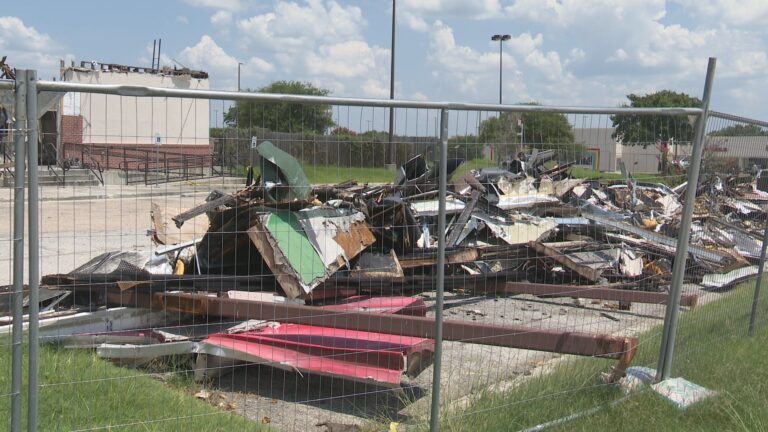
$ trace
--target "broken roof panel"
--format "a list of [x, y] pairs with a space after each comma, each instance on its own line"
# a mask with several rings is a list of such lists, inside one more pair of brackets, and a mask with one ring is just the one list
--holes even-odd
[[308, 293], [376, 240], [366, 223], [363, 213], [340, 209], [313, 209], [307, 211], [295, 212], [280, 210], [260, 215], [255, 219], [254, 224], [248, 231], [249, 237], [258, 250], [273, 273], [288, 297], [295, 298]]
[[300, 163], [292, 156], [277, 147], [269, 141], [265, 141], [257, 146], [255, 150], [259, 156], [258, 161], [262, 180], [265, 184], [270, 183], [277, 185], [264, 194], [274, 201], [283, 201], [295, 199], [305, 199], [309, 197], [312, 189], [304, 173]]

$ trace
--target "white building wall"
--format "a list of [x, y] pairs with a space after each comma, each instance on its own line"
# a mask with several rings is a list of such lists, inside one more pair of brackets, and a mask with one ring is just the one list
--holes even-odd
[[[78, 95], [67, 95], [64, 104], [64, 115], [81, 115], [83, 119], [83, 143], [100, 144], [155, 144], [156, 136], [159, 135], [161, 144], [188, 145], [209, 145], [209, 132], [210, 126], [209, 103], [208, 99], [193, 99], [122, 96], [84, 93]], [[208, 79], [199, 79], [186, 76], [78, 69], [66, 69], [62, 80], [77, 83], [135, 85], [183, 89], [209, 89]]]

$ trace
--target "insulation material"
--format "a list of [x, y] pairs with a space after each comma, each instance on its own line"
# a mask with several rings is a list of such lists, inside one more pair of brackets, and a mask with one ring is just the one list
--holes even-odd
[[548, 218], [540, 218], [522, 219], [516, 220], [512, 223], [507, 223], [496, 220], [486, 215], [477, 213], [471, 216], [483, 222], [494, 235], [505, 242], [511, 245], [522, 244], [526, 244], [532, 241], [536, 241], [552, 232], [556, 228], [557, 224], [554, 219]]
[[195, 217], [187, 221], [179, 228], [176, 223], [172, 220], [172, 216], [181, 213], [181, 209], [169, 207], [162, 208], [157, 202], [152, 203], [151, 217], [154, 229], [154, 239], [158, 244], [167, 245], [172, 245], [184, 243], [195, 239], [202, 236], [208, 229], [209, 223], [208, 217], [204, 214]]

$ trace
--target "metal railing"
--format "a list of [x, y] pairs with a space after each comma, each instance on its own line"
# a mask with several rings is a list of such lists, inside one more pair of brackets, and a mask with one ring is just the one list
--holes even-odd
[[[70, 169], [69, 165], [61, 162], [60, 158], [57, 157], [54, 164], [46, 164], [47, 171], [50, 175], [54, 177], [55, 181], [62, 186], [66, 185], [66, 173]], [[56, 154], [56, 146], [51, 143], [45, 143], [46, 146], [53, 151], [53, 154]], [[61, 169], [61, 174], [56, 169], [57, 167], [60, 171]]]
[[101, 185], [104, 185], [104, 181], [103, 174], [104, 170], [101, 166], [100, 162], [95, 158], [94, 158], [89, 149], [84, 149], [81, 153], [81, 163], [83, 167], [89, 170], [94, 177], [98, 180]]

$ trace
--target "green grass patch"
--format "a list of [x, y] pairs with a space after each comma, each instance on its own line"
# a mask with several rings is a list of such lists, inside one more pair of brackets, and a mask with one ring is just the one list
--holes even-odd
[[[115, 431], [263, 431], [264, 427], [245, 418], [218, 408], [195, 398], [193, 394], [198, 385], [188, 379], [179, 376], [172, 378], [170, 383], [163, 383], [147, 375], [146, 371], [117, 367], [97, 357], [92, 350], [73, 350], [44, 345], [40, 348], [39, 379], [40, 383], [38, 424], [41, 431], [65, 431], [87, 429]], [[0, 364], [7, 373], [0, 375], [0, 388], [5, 393], [10, 393], [10, 348], [0, 351]], [[5, 413], [4, 422], [10, 425], [10, 397], [0, 397], [0, 412]], [[26, 431], [27, 380], [26, 376], [27, 366], [25, 361], [23, 427]]]
[[353, 180], [359, 183], [392, 183], [396, 175], [396, 171], [387, 169], [383, 167], [378, 168], [374, 167], [369, 168], [357, 167], [323, 166], [304, 165], [303, 168], [306, 176], [311, 184], [315, 185], [322, 184], [334, 184], [349, 180]]
[[[768, 430], [768, 368], [764, 367], [768, 352], [768, 329], [762, 324], [751, 338], [746, 335], [754, 283], [748, 282], [729, 293], [722, 299], [681, 315], [672, 375], [681, 377], [718, 392], [718, 396], [683, 411], [678, 410], [648, 389], [640, 391], [626, 400], [612, 404], [624, 396], [620, 389], [602, 384], [599, 378], [600, 372], [607, 372], [614, 362], [589, 358], [569, 360], [550, 374], [533, 379], [504, 394], [484, 394], [467, 411], [443, 413], [443, 430], [462, 431], [495, 430], [520, 430], [596, 407], [606, 407], [598, 412], [547, 430], [570, 431], [620, 430], [635, 431], [700, 430], [761, 431]], [[661, 327], [657, 327], [640, 336], [640, 349], [633, 365], [656, 367]], [[768, 314], [766, 307], [761, 307], [762, 318]]]
[[[575, 178], [580, 178], [594, 180], [623, 180], [622, 173], [597, 171], [581, 167], [570, 167], [570, 175]], [[641, 182], [656, 183], [661, 183], [670, 186], [675, 186], [685, 181], [687, 176], [683, 175], [671, 175], [665, 176], [655, 173], [631, 173], [632, 177]]]

